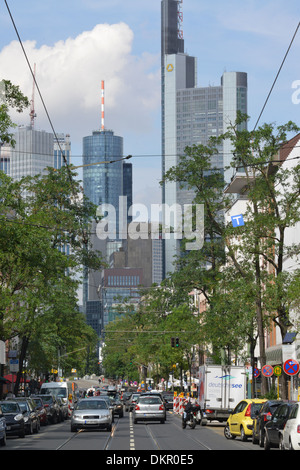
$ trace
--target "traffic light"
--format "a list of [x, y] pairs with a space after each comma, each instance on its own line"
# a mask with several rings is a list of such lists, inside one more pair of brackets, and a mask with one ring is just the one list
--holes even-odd
[[171, 347], [175, 347], [175, 339], [173, 336], [171, 339]]
[[176, 337], [175, 342], [175, 346], [178, 347], [179, 347], [179, 339], [180, 338]]

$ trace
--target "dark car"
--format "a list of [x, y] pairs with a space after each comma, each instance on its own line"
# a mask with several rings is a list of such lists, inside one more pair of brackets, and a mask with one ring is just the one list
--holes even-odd
[[174, 394], [172, 393], [163, 392], [162, 394], [165, 402], [165, 406], [167, 410], [172, 409], [173, 409], [174, 398]]
[[111, 405], [115, 406], [114, 407], [114, 411], [113, 409], [114, 414], [119, 416], [119, 418], [124, 416], [123, 404], [119, 398], [117, 398], [111, 397], [109, 394], [109, 397], [111, 401]]
[[21, 409], [19, 405], [16, 401], [5, 400], [5, 401], [0, 402], [0, 406], [2, 410], [2, 413], [5, 418], [6, 422], [6, 432], [7, 436], [12, 435], [16, 435], [23, 438], [25, 437], [25, 426], [24, 417], [22, 413]]
[[1, 405], [0, 407], [0, 446], [5, 446], [6, 444], [6, 420], [2, 411]]
[[138, 397], [142, 394], [140, 393], [133, 393], [128, 402], [127, 408], [126, 406], [125, 409], [128, 409], [129, 412], [133, 411], [133, 408], [134, 410]]
[[49, 422], [55, 424], [61, 421], [60, 414], [60, 408], [55, 397], [51, 395], [43, 395], [45, 394], [39, 396], [43, 399], [42, 400], [45, 408], [46, 408], [47, 416], [47, 422]]
[[25, 426], [25, 433], [28, 434], [38, 433], [40, 429], [40, 425], [39, 414], [34, 403], [31, 398], [22, 397], [18, 397], [13, 399], [15, 401], [19, 404], [24, 418]]
[[279, 447], [280, 440], [282, 432], [287, 421], [294, 402], [290, 402], [288, 403], [284, 403], [279, 406], [275, 411], [273, 415], [271, 420], [267, 422], [265, 426], [264, 447], [265, 450], [268, 450], [273, 447]]
[[264, 445], [265, 426], [268, 421], [270, 421], [273, 415], [276, 410], [283, 402], [282, 400], [269, 400], [264, 403], [253, 421], [253, 425], [252, 444], [257, 444], [258, 443], [260, 447], [263, 447]]
[[123, 403], [125, 407], [125, 411], [128, 411], [129, 409], [129, 401], [132, 395], [132, 392], [124, 392], [122, 398]]
[[31, 396], [31, 398], [35, 405], [36, 409], [39, 414], [40, 422], [41, 425], [46, 425], [47, 423], [47, 414], [46, 409], [40, 396]]
[[64, 400], [64, 399], [60, 397], [56, 397], [56, 400], [60, 408], [60, 421], [63, 421], [68, 418], [68, 405]]

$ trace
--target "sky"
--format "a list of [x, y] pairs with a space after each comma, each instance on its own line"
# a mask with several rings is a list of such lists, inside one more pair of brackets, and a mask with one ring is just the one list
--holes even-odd
[[[36, 79], [56, 133], [70, 134], [72, 145], [72, 164], [81, 166], [82, 138], [101, 128], [101, 80], [105, 80], [105, 127], [124, 138], [124, 155], [133, 155], [134, 203], [158, 203], [161, 199], [160, 181], [161, 177], [161, 107], [160, 56], [160, 0], [46, 0], [6, 0], [31, 65], [36, 64]], [[250, 117], [249, 128], [254, 127], [300, 20], [300, 4], [298, 0], [183, 0], [182, 5], [185, 52], [198, 58], [198, 86], [219, 85], [223, 71], [239, 71], [248, 73], [248, 113]], [[274, 122], [279, 126], [291, 120], [300, 126], [300, 33], [299, 29], [258, 125]], [[4, 0], [0, 0], [0, 79], [7, 79], [20, 86], [22, 92], [31, 99], [33, 81]], [[52, 132], [39, 96], [35, 91], [36, 129]], [[13, 117], [18, 125], [30, 125], [29, 115], [28, 111]]]

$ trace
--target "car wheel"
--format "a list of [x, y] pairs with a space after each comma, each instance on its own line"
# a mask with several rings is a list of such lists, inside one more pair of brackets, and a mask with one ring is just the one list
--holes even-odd
[[244, 442], [248, 441], [247, 440], [247, 437], [245, 433], [244, 427], [242, 425], [240, 431], [241, 440]]
[[294, 449], [290, 438], [289, 440], [289, 450], [293, 451]]
[[262, 430], [260, 430], [259, 435], [259, 445], [262, 449], [264, 446], [264, 435]]
[[237, 436], [233, 436], [230, 431], [229, 425], [227, 424], [224, 429], [224, 435], [226, 438], [227, 439], [233, 439]]
[[5, 433], [3, 437], [0, 441], [0, 445], [2, 446], [6, 446], [6, 435]]
[[265, 431], [264, 440], [264, 449], [266, 450], [270, 450], [271, 446], [270, 447], [270, 443], [268, 439], [267, 433]]
[[71, 425], [71, 432], [77, 432], [77, 430], [76, 426]]
[[285, 450], [285, 449], [283, 441], [283, 437], [281, 434], [279, 441], [279, 449], [281, 450]]

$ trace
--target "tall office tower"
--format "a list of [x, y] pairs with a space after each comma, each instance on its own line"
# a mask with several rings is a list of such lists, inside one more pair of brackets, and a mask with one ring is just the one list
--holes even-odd
[[[229, 123], [235, 121], [237, 109], [247, 113], [247, 74], [242, 72], [224, 72], [219, 86], [197, 87], [197, 59], [184, 53], [184, 42], [182, 28], [182, 0], [161, 0], [161, 68], [162, 90], [162, 175], [172, 167], [177, 165], [186, 147], [201, 144], [206, 145], [210, 136], [217, 136], [226, 131]], [[192, 203], [193, 197], [193, 191], [180, 188], [178, 183], [166, 182], [162, 190], [162, 201], [169, 209], [175, 204], [183, 205]], [[171, 234], [163, 240], [163, 273], [164, 277], [170, 272], [174, 271], [174, 257], [180, 255], [180, 241]], [[218, 168], [222, 171], [226, 165], [230, 163], [232, 153], [230, 142], [225, 142], [218, 150], [218, 154], [212, 158], [212, 166]], [[224, 175], [225, 181], [229, 182], [231, 175], [228, 170]], [[169, 225], [166, 216], [163, 212], [163, 225]], [[170, 224], [176, 225], [175, 219], [171, 219]]]
[[56, 135], [57, 139], [55, 137], [54, 142], [54, 156], [53, 165], [55, 169], [59, 169], [63, 167], [64, 165], [69, 164], [70, 164], [71, 156], [71, 148], [70, 135], [61, 133]]
[[11, 148], [10, 165], [10, 176], [15, 179], [19, 179], [25, 176], [34, 176], [40, 174], [46, 174], [46, 167], [53, 167], [53, 134], [48, 132], [35, 130], [31, 127], [19, 127], [14, 136], [16, 143], [14, 148]]
[[[104, 204], [109, 204], [114, 207], [116, 219], [116, 228], [115, 233], [109, 233], [107, 239], [103, 240], [99, 239], [96, 230], [96, 223], [93, 224], [91, 242], [94, 249], [102, 252], [103, 259], [108, 263], [112, 253], [118, 250], [122, 245], [124, 239], [120, 235], [120, 230], [127, 226], [128, 204], [132, 204], [132, 165], [121, 160], [123, 156], [123, 138], [115, 135], [112, 130], [106, 130], [103, 125], [101, 130], [94, 131], [91, 135], [83, 138], [83, 164], [88, 166], [83, 166], [83, 187], [85, 196], [98, 207]], [[95, 311], [104, 313], [99, 296], [99, 287], [101, 283], [101, 271], [89, 271], [85, 270], [83, 285], [83, 305], [84, 311], [88, 314], [92, 308], [95, 316]], [[127, 196], [127, 206], [120, 205], [120, 200], [123, 196]], [[104, 326], [103, 319], [97, 318], [97, 324]], [[119, 222], [120, 217], [121, 218], [121, 226]]]

